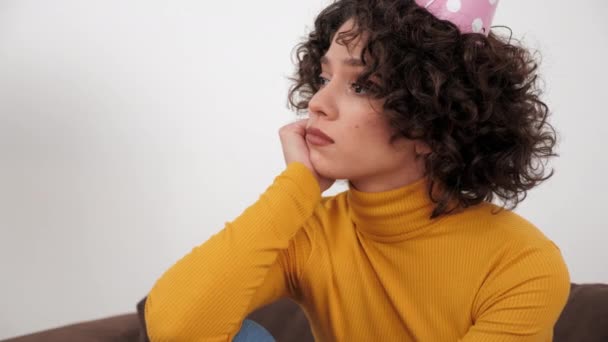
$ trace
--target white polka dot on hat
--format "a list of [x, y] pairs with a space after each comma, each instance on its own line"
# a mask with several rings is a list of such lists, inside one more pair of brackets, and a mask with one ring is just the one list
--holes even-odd
[[436, 17], [443, 20], [447, 20], [453, 23], [459, 28], [462, 33], [479, 33], [488, 36], [497, 5], [499, 0], [415, 0], [418, 5], [425, 8]]

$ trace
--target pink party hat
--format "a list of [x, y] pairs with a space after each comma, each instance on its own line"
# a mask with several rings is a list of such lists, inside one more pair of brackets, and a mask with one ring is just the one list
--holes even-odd
[[447, 20], [453, 23], [459, 28], [462, 33], [480, 33], [488, 36], [496, 8], [499, 0], [416, 0], [417, 4], [426, 9], [436, 17], [442, 20]]

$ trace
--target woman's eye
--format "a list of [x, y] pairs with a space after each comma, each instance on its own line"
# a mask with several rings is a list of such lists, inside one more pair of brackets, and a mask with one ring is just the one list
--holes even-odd
[[[351, 83], [351, 86], [356, 94], [360, 95], [364, 95], [368, 93], [369, 88], [360, 84], [361, 83]], [[321, 87], [326, 85], [329, 80], [321, 76], [317, 76], [317, 84]]]
[[356, 93], [359, 94], [364, 94], [367, 92], [368, 88], [358, 83], [353, 83], [352, 86]]
[[323, 85], [325, 85], [324, 81], [327, 81], [327, 79], [321, 76], [318, 76], [317, 81], [318, 84], [322, 86]]

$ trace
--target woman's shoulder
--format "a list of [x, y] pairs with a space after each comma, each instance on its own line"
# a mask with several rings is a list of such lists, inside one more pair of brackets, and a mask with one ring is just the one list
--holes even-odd
[[456, 215], [451, 219], [469, 231], [473, 231], [475, 235], [484, 240], [489, 239], [498, 242], [507, 242], [513, 245], [542, 248], [553, 248], [557, 246], [546, 236], [541, 227], [538, 226], [529, 219], [521, 215], [516, 212], [489, 202], [482, 202], [482, 203], [464, 210], [460, 213]]
[[479, 252], [487, 263], [491, 277], [495, 277], [499, 283], [505, 280], [504, 275], [515, 281], [521, 281], [539, 276], [540, 273], [562, 283], [563, 289], [567, 289], [569, 285], [569, 273], [559, 247], [536, 225], [528, 219], [516, 212], [488, 202], [484, 202], [461, 213], [463, 219], [470, 222], [458, 236], [468, 236], [467, 241], [477, 247], [470, 249]]

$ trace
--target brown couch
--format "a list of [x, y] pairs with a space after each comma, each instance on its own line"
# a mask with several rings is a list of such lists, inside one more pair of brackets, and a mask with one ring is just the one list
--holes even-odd
[[[554, 342], [608, 342], [608, 284], [572, 284], [569, 300], [555, 327]], [[140, 334], [144, 329], [141, 318], [143, 300], [138, 303], [137, 312], [92, 321], [82, 322], [36, 333], [9, 339], [1, 342], [141, 342], [145, 338]], [[284, 299], [252, 312], [248, 317], [266, 327], [278, 342], [287, 341], [293, 342], [313, 340], [307, 320], [301, 309], [290, 300]]]

